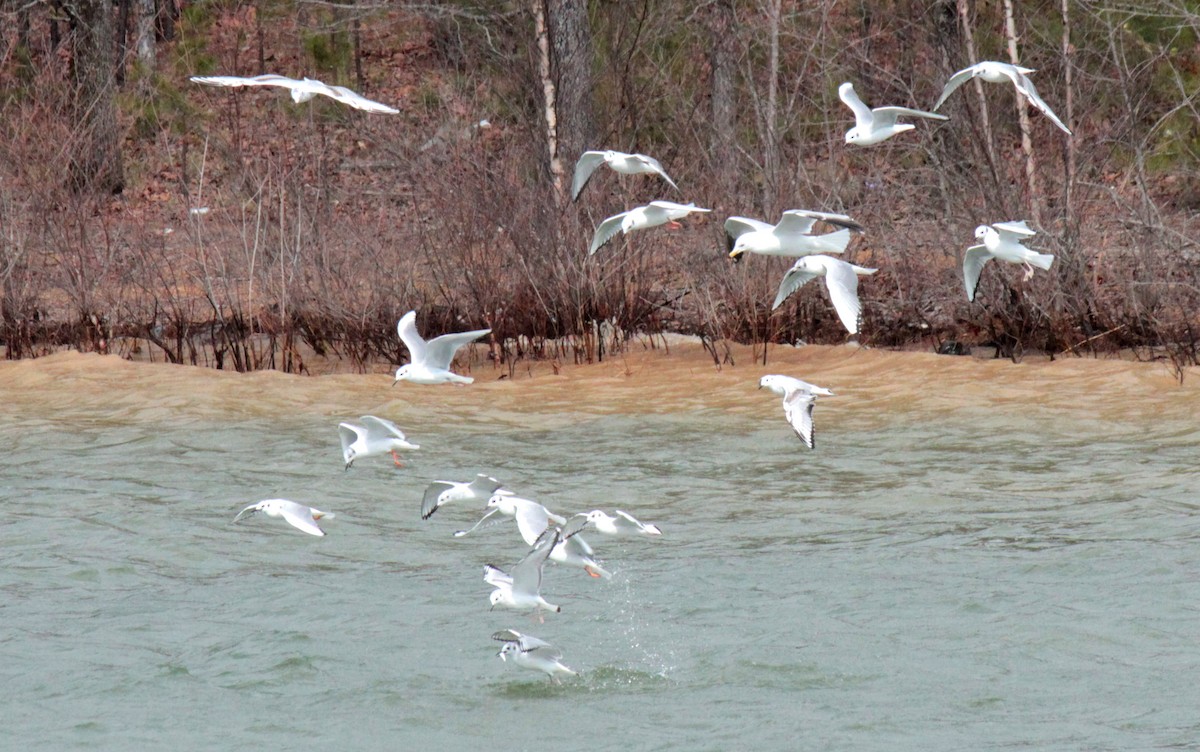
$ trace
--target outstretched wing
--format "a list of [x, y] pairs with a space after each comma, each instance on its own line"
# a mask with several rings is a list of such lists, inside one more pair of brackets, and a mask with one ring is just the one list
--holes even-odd
[[436, 368], [448, 369], [458, 349], [471, 342], [490, 333], [490, 329], [486, 329], [442, 335], [426, 342], [426, 364], [431, 367]]
[[897, 106], [879, 107], [874, 111], [877, 123], [881, 127], [895, 124], [897, 118], [904, 116], [925, 118], [946, 121], [950, 117], [937, 113], [929, 112]]
[[728, 218], [724, 224], [724, 228], [726, 233], [731, 239], [735, 239], [749, 232], [766, 231], [770, 231], [775, 227], [767, 222], [748, 218], [736, 216]]
[[593, 254], [621, 230], [621, 224], [623, 220], [630, 212], [623, 212], [609, 217], [602, 221], [595, 231], [589, 251], [589, 255]]
[[426, 341], [418, 334], [415, 323], [416, 311], [410, 311], [402, 316], [397, 325], [397, 329], [399, 337], [408, 350], [411, 362], [425, 362], [427, 355]]
[[788, 393], [783, 400], [785, 416], [797, 434], [809, 449], [814, 448], [814, 430], [812, 414], [815, 403], [815, 397], [805, 390], [796, 390]]
[[534, 545], [538, 539], [549, 528], [550, 518], [548, 512], [544, 506], [536, 502], [529, 500], [515, 500], [515, 518], [520, 534], [528, 545]]
[[[324, 536], [325, 534], [317, 525], [313, 518], [313, 509], [299, 504], [291, 503], [284, 504], [280, 503], [280, 511], [286, 521], [301, 531], [317, 536]], [[322, 516], [333, 517], [327, 514]]]
[[439, 508], [441, 495], [446, 491], [454, 488], [454, 484], [446, 481], [432, 481], [425, 491], [422, 499], [421, 516], [423, 520], [427, 519]]
[[973, 65], [959, 71], [952, 75], [945, 85], [941, 95], [931, 110], [936, 112], [948, 97], [958, 88], [964, 83], [977, 75], [979, 71], [977, 66]]
[[661, 177], [676, 190], [679, 191], [678, 187], [670, 177], [657, 159], [642, 154], [632, 155], [647, 168], [647, 171], [655, 173]]
[[494, 587], [511, 586], [513, 581], [512, 577], [498, 568], [489, 564], [484, 564], [484, 581]]
[[1064, 124], [1039, 95], [1031, 79], [1024, 75], [1018, 74], [1014, 80], [1018, 92], [1026, 96], [1030, 103], [1047, 117], [1059, 128], [1067, 134], [1072, 135], [1071, 130]]
[[858, 325], [861, 315], [861, 305], [857, 294], [858, 276], [850, 264], [832, 258], [824, 262], [826, 270], [825, 279], [832, 303], [840, 319], [850, 334], [858, 334]]
[[276, 74], [265, 74], [252, 77], [228, 76], [194, 76], [189, 79], [193, 82], [209, 85], [228, 87], [259, 86], [278, 86], [290, 89], [300, 85], [300, 81]]
[[360, 416], [360, 420], [367, 433], [368, 442], [374, 442], [391, 438], [398, 438], [402, 440], [406, 439], [405, 435], [402, 430], [391, 421], [369, 415]]
[[777, 309], [785, 299], [805, 284], [819, 275], [808, 269], [804, 258], [800, 258], [785, 274], [781, 282], [775, 299], [772, 306], [772, 310]]
[[544, 535], [538, 537], [531, 550], [512, 568], [512, 587], [514, 595], [522, 594], [530, 598], [536, 598], [540, 592], [543, 568], [545, 562], [560, 539], [558, 528], [553, 528], [546, 531]]
[[598, 151], [587, 151], [578, 159], [575, 169], [572, 184], [572, 201], [575, 201], [597, 167], [604, 162], [604, 152]]
[[790, 215], [794, 217], [805, 218], [817, 221], [822, 221], [840, 228], [844, 228], [860, 234], [865, 233], [865, 227], [845, 214], [793, 209], [784, 212], [784, 220]]
[[369, 112], [388, 114], [398, 114], [399, 110], [367, 98], [343, 86], [331, 85], [327, 87], [329, 91], [328, 96], [353, 108]]
[[852, 83], [846, 82], [840, 85], [838, 91], [839, 99], [851, 109], [855, 117], [857, 127], [869, 129], [874, 121], [875, 117], [872, 111], [858, 96], [855, 91]]
[[977, 285], [984, 265], [993, 258], [985, 245], [976, 245], [968, 248], [964, 255], [963, 267], [964, 279], [968, 300], [973, 302], [976, 292]]

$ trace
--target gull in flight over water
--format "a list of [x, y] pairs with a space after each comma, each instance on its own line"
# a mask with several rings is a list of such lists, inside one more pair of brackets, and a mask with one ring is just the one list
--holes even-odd
[[642, 523], [627, 513], [621, 510], [615, 510], [616, 517], [611, 516], [600, 510], [593, 510], [586, 514], [586, 520], [597, 532], [612, 536], [632, 536], [641, 535], [658, 536], [662, 535], [661, 530], [655, 525]]
[[801, 258], [790, 268], [781, 281], [772, 309], [777, 309], [787, 297], [811, 280], [824, 277], [831, 301], [842, 323], [850, 334], [857, 334], [861, 313], [861, 305], [857, 294], [858, 276], [874, 274], [878, 269], [861, 267], [826, 255], [809, 255]]
[[505, 663], [511, 658], [513, 663], [520, 667], [545, 672], [552, 683], [561, 685], [561, 677], [578, 675], [562, 663], [562, 652], [549, 643], [536, 637], [522, 634], [514, 630], [506, 629], [493, 634], [492, 639], [503, 642], [502, 650], [497, 654]]
[[1024, 279], [1028, 281], [1033, 275], [1035, 266], [1044, 270], [1049, 270], [1054, 259], [1053, 255], [1039, 253], [1020, 244], [1024, 240], [1037, 235], [1023, 220], [977, 226], [975, 233], [976, 238], [983, 240], [983, 244], [970, 246], [965, 252], [963, 266], [964, 278], [968, 300], [974, 301], [977, 285], [984, 265], [993, 258], [1025, 266], [1026, 271]]
[[[819, 253], [842, 253], [849, 243], [851, 231], [862, 233], [865, 228], [846, 215], [803, 210], [790, 210], [784, 212], [779, 224], [773, 225], [757, 220], [741, 217], [730, 217], [725, 223], [724, 227], [729, 239], [729, 257], [737, 261], [746, 252], [768, 255], [797, 257]], [[812, 229], [818, 220], [842, 228], [837, 231], [820, 235], [811, 235]]]
[[275, 86], [289, 89], [293, 102], [302, 103], [318, 95], [326, 96], [356, 109], [371, 112], [389, 114], [397, 114], [399, 110], [366, 98], [345, 87], [326, 84], [317, 80], [306, 78], [298, 80], [275, 74], [266, 74], [252, 77], [228, 76], [194, 76], [189, 79], [193, 82], [214, 86], [231, 87]]
[[589, 255], [593, 254], [619, 232], [626, 234], [633, 231], [666, 224], [670, 229], [678, 229], [681, 225], [676, 221], [693, 212], [711, 212], [710, 209], [698, 208], [693, 203], [683, 204], [660, 200], [607, 218], [596, 229], [589, 251]]
[[612, 576], [595, 559], [595, 552], [579, 533], [589, 523], [585, 515], [575, 515], [564, 527], [548, 528], [541, 537], [557, 534], [560, 540], [551, 551], [550, 560], [563, 565], [583, 569], [590, 577], [608, 579]]
[[531, 549], [512, 569], [511, 575], [490, 564], [484, 566], [484, 580], [495, 588], [489, 598], [492, 607], [501, 606], [518, 610], [533, 610], [540, 616], [540, 610], [545, 610], [557, 613], [561, 611], [560, 607], [546, 601], [540, 593], [544, 565], [554, 547], [559, 543], [558, 529], [554, 528], [550, 535], [539, 537], [536, 543]]
[[491, 329], [486, 329], [442, 335], [427, 341], [418, 334], [415, 323], [416, 311], [409, 311], [398, 321], [397, 330], [400, 338], [409, 351], [411, 362], [397, 368], [393, 385], [402, 380], [428, 385], [445, 383], [470, 384], [475, 379], [455, 374], [449, 370], [457, 350], [463, 346], [490, 333]]
[[546, 507], [535, 501], [514, 495], [501, 489], [490, 497], [485, 507], [488, 511], [483, 516], [475, 525], [468, 529], [455, 532], [454, 537], [461, 537], [475, 530], [487, 519], [498, 512], [504, 515], [514, 517], [523, 540], [531, 547], [547, 529], [551, 521], [561, 526], [567, 522], [564, 518], [549, 511]]
[[385, 454], [391, 454], [396, 467], [402, 467], [402, 462], [396, 451], [402, 449], [419, 449], [419, 445], [408, 442], [402, 430], [390, 421], [373, 416], [367, 415], [360, 418], [361, 425], [343, 421], [338, 427], [346, 470], [357, 458]]
[[495, 478], [479, 473], [473, 481], [462, 482], [435, 480], [426, 488], [422, 501], [421, 518], [427, 519], [442, 506], [450, 502], [484, 500], [501, 490], [502, 484]]
[[268, 499], [246, 507], [238, 513], [233, 522], [238, 522], [243, 519], [258, 513], [262, 513], [275, 518], [282, 517], [290, 524], [303, 532], [316, 536], [325, 536], [324, 532], [317, 524], [317, 520], [324, 519], [332, 519], [335, 515], [285, 499]]
[[598, 166], [604, 164], [620, 174], [657, 174], [678, 191], [678, 187], [667, 174], [657, 159], [641, 154], [630, 154], [609, 150], [604, 151], [587, 151], [577, 160], [572, 185], [572, 201], [576, 200]]
[[814, 448], [814, 429], [812, 417], [816, 396], [833, 396], [833, 392], [828, 389], [811, 384], [796, 378], [783, 375], [766, 375], [760, 378], [759, 389], [765, 387], [783, 397], [783, 405], [785, 416], [797, 434], [809, 449]]
[[993, 83], [1013, 83], [1017, 92], [1027, 98], [1032, 105], [1039, 110], [1059, 128], [1067, 134], [1072, 135], [1070, 130], [1058, 117], [1039, 95], [1033, 83], [1027, 76], [1035, 70], [1006, 63], [993, 61], [983, 61], [955, 73], [947, 82], [940, 97], [932, 109], [936, 111], [955, 90], [971, 78], [978, 77], [985, 81]]
[[839, 97], [854, 113], [856, 125], [845, 134], [845, 143], [864, 147], [878, 144], [898, 134], [916, 128], [911, 123], [897, 123], [897, 119], [903, 116], [942, 120], [949, 120], [948, 116], [909, 108], [894, 106], [870, 108], [857, 96], [852, 83], [844, 82], [838, 89]]

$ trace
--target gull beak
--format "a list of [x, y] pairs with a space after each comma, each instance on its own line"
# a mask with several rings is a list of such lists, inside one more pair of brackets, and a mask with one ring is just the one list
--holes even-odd
[[394, 383], [390, 386], [394, 387], [399, 381], [399, 379], [396, 379], [392, 382]]
[[496, 654], [499, 658], [503, 659], [501, 660], [506, 662], [507, 658], [507, 657], [506, 653], [502, 650]]
[[741, 255], [745, 252], [743, 251], [733, 250], [728, 254], [731, 259], [736, 263], [741, 260]]

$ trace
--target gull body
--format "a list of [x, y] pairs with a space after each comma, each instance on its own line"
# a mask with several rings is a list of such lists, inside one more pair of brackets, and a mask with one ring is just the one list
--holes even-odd
[[898, 134], [916, 128], [912, 124], [896, 122], [899, 117], [917, 117], [946, 121], [948, 117], [940, 114], [896, 106], [869, 108], [857, 95], [851, 82], [845, 82], [838, 88], [839, 98], [855, 113], [856, 125], [845, 134], [845, 143], [861, 146], [869, 146], [878, 144]]
[[324, 532], [317, 524], [317, 520], [326, 518], [332, 519], [335, 515], [285, 499], [268, 499], [248, 506], [239, 512], [234, 519], [235, 523], [254, 514], [261, 513], [273, 518], [282, 518], [290, 524], [303, 532], [316, 536], [325, 536]]
[[293, 102], [300, 103], [310, 100], [317, 95], [326, 96], [356, 109], [374, 113], [397, 114], [399, 110], [366, 98], [345, 87], [326, 84], [318, 80], [306, 78], [298, 80], [275, 74], [266, 74], [252, 77], [226, 76], [194, 76], [189, 79], [193, 82], [215, 86], [232, 87], [275, 86], [289, 89]]
[[545, 600], [540, 593], [544, 565], [551, 552], [560, 539], [556, 528], [548, 535], [539, 538], [530, 550], [512, 569], [511, 575], [491, 565], [484, 565], [484, 580], [494, 588], [489, 598], [492, 608], [500, 606], [517, 610], [551, 611], [557, 613], [561, 611], [560, 607]]
[[682, 218], [693, 212], [711, 213], [710, 209], [698, 208], [693, 203], [683, 204], [660, 200], [607, 218], [597, 226], [588, 254], [593, 254], [619, 232], [623, 234], [665, 224], [678, 226], [677, 220]]
[[[738, 260], [745, 253], [797, 257], [819, 253], [842, 253], [850, 241], [850, 231], [863, 232], [863, 227], [846, 215], [802, 210], [784, 211], [780, 221], [775, 226], [758, 220], [741, 217], [730, 217], [725, 223], [724, 227], [730, 241], [729, 257]], [[818, 220], [840, 227], [837, 231], [820, 235], [812, 235], [811, 231]]]
[[564, 526], [555, 530], [547, 529], [541, 536], [548, 536], [555, 532], [559, 537], [559, 541], [551, 551], [550, 560], [563, 565], [583, 569], [590, 577], [608, 579], [612, 576], [594, 558], [595, 552], [579, 533], [589, 523], [585, 515], [576, 515]]
[[800, 258], [782, 278], [772, 309], [778, 308], [786, 298], [809, 281], [821, 277], [825, 279], [830, 298], [841, 321], [850, 334], [857, 334], [861, 311], [861, 305], [857, 294], [858, 276], [874, 274], [878, 269], [861, 267], [826, 255], [811, 255]]
[[812, 417], [816, 396], [834, 396], [832, 391], [789, 376], [781, 375], [766, 375], [760, 378], [759, 388], [767, 388], [781, 396], [785, 415], [790, 425], [809, 449], [813, 448], [815, 444], [814, 429]]
[[1016, 264], [1023, 264], [1026, 270], [1025, 279], [1030, 279], [1034, 273], [1034, 266], [1049, 271], [1054, 259], [1053, 255], [1039, 253], [1020, 244], [1024, 240], [1037, 234], [1023, 220], [977, 226], [975, 233], [976, 238], [983, 240], [983, 244], [969, 247], [964, 254], [964, 279], [968, 300], [973, 302], [983, 266], [993, 258]]
[[514, 664], [520, 667], [545, 672], [552, 683], [561, 684], [561, 677], [577, 676], [577, 673], [562, 663], [562, 653], [552, 645], [536, 637], [522, 634], [513, 630], [504, 630], [494, 633], [492, 638], [504, 643], [498, 655], [505, 663], [511, 659]]
[[410, 362], [399, 367], [395, 375], [395, 383], [402, 380], [414, 383], [430, 385], [443, 383], [470, 384], [475, 379], [450, 372], [450, 366], [458, 349], [467, 344], [488, 334], [491, 330], [487, 329], [442, 335], [426, 341], [418, 334], [415, 323], [416, 311], [409, 311], [399, 321], [397, 327], [398, 335], [409, 351]]
[[392, 422], [375, 416], [366, 415], [360, 418], [360, 424], [345, 422], [340, 423], [338, 428], [342, 447], [345, 468], [349, 469], [354, 461], [359, 458], [391, 453], [396, 467], [402, 466], [397, 451], [401, 449], [419, 449], [419, 445], [408, 442], [403, 431]]
[[641, 154], [632, 154], [609, 150], [603, 151], [588, 151], [581, 155], [576, 165], [572, 183], [572, 201], [576, 200], [596, 169], [602, 164], [621, 174], [657, 174], [678, 191], [677, 186], [667, 174], [657, 159]]
[[599, 533], [612, 536], [632, 536], [641, 535], [658, 536], [662, 535], [661, 530], [655, 525], [642, 523], [627, 513], [621, 510], [615, 510], [615, 516], [611, 516], [600, 510], [592, 510], [586, 514], [587, 522]]
[[487, 519], [498, 512], [504, 515], [514, 517], [523, 540], [529, 545], [533, 546], [549, 526], [551, 521], [559, 525], [565, 524], [565, 518], [550, 512], [546, 507], [535, 501], [514, 495], [501, 489], [490, 497], [485, 507], [487, 511], [479, 521], [469, 529], [455, 532], [455, 537], [461, 537], [476, 529]]
[[422, 519], [427, 519], [442, 506], [450, 502], [485, 500], [501, 489], [502, 484], [494, 478], [479, 473], [473, 481], [461, 482], [436, 480], [430, 483], [423, 495], [421, 515]]
[[1034, 107], [1042, 112], [1055, 125], [1070, 136], [1072, 132], [1058, 117], [1040, 96], [1028, 75], [1035, 70], [1007, 63], [992, 61], [983, 61], [959, 71], [952, 75], [945, 85], [942, 93], [932, 110], [937, 111], [948, 97], [965, 82], [976, 77], [991, 83], [1012, 83], [1019, 94], [1025, 97]]

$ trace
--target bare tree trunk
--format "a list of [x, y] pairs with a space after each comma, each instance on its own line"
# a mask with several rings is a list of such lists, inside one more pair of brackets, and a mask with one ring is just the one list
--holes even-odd
[[582, 152], [595, 147], [595, 126], [592, 108], [592, 40], [587, 0], [547, 0], [547, 26], [552, 54], [553, 74], [556, 89], [558, 124], [558, 147], [570, 160], [578, 157]]
[[[1028, 111], [1028, 103], [1026, 97], [1014, 96], [1018, 115], [1022, 147], [1025, 157], [1025, 168], [1028, 190], [1028, 200], [1031, 218], [1036, 225], [1041, 226], [1041, 194], [1038, 180], [1036, 159], [1033, 148], [1031, 132], [1032, 128]], [[1003, 0], [1005, 19], [1005, 28], [1010, 62], [1014, 65], [1019, 65], [1019, 58], [1013, 4], [1012, 0]]]
[[[1070, 31], [1069, 0], [1062, 0], [1061, 5], [1062, 33], [1062, 51], [1064, 63], [1065, 95], [1065, 123], [1068, 128], [1073, 128], [1073, 58]], [[1074, 138], [1068, 137], [1065, 141], [1064, 205], [1065, 223], [1073, 233], [1074, 227], [1074, 212], [1073, 208], [1074, 192], [1074, 184], [1076, 173], [1076, 155]]]
[[710, 92], [711, 121], [710, 144], [710, 169], [717, 174], [722, 196], [730, 195], [736, 174], [736, 134], [735, 127], [736, 105], [736, 33], [733, 0], [717, 0], [710, 8], [710, 63], [711, 69]]
[[778, 100], [779, 56], [779, 41], [782, 10], [782, 0], [769, 0], [770, 4], [768, 10], [769, 66], [764, 121], [764, 139], [763, 166], [764, 172], [763, 209], [770, 216], [774, 217], [776, 199], [779, 181]]
[[[980, 115], [986, 154], [994, 181], [999, 184], [999, 175], [994, 147], [994, 141], [986, 99], [982, 82], [977, 76], [973, 81], [980, 108]], [[975, 46], [968, 5], [969, 0], [957, 0], [958, 13], [968, 54], [969, 63], [973, 65], [979, 62]]]
[[76, 186], [118, 194], [124, 187], [121, 136], [116, 116], [115, 37], [111, 3], [106, 0], [75, 0], [64, 6], [72, 19], [74, 28], [74, 59], [73, 72], [78, 120], [82, 126], [73, 151], [71, 171]]
[[135, 47], [137, 59], [142, 69], [140, 81], [143, 89], [149, 89], [152, 79], [152, 75], [156, 69], [156, 23], [158, 12], [157, 0], [137, 0], [138, 14]]
[[542, 87], [544, 120], [545, 118], [547, 156], [549, 169], [554, 186], [554, 194], [560, 202], [564, 197], [564, 169], [558, 146], [558, 112], [556, 87], [551, 72], [550, 50], [544, 0], [533, 0], [532, 5], [538, 53], [538, 72]]

